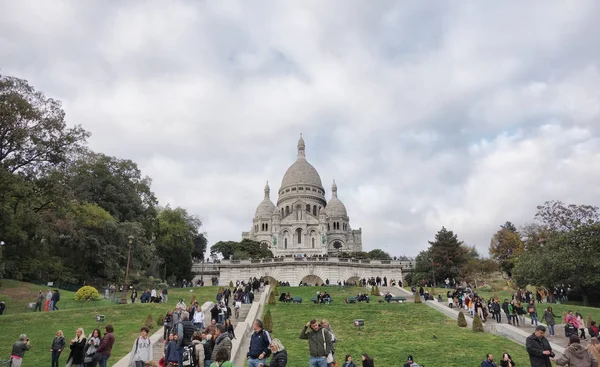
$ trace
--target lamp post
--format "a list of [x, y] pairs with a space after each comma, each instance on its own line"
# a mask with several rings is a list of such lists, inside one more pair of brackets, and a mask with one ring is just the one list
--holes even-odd
[[128, 281], [128, 277], [130, 262], [131, 253], [132, 245], [134, 240], [134, 236], [131, 234], [128, 238], [128, 251], [127, 264], [125, 278], [125, 283], [123, 286], [123, 288], [121, 300], [120, 304], [127, 304], [127, 297]]

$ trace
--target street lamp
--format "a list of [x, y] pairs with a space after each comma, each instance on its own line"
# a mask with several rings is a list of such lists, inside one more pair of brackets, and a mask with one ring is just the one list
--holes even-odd
[[127, 264], [125, 278], [125, 283], [123, 287], [122, 295], [120, 303], [123, 304], [127, 304], [127, 297], [128, 277], [129, 269], [132, 245], [134, 240], [134, 236], [131, 234], [128, 238], [128, 251]]

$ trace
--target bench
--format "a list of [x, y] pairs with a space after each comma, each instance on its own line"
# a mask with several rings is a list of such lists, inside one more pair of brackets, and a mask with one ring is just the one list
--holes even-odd
[[[318, 298], [316, 297], [312, 297], [311, 300], [313, 303], [317, 304], [318, 302]], [[330, 298], [329, 302], [325, 302], [327, 303], [331, 303], [333, 302], [333, 298]]]
[[356, 303], [356, 297], [348, 297], [348, 303]]
[[292, 303], [302, 303], [302, 298], [300, 297], [292, 297]]
[[394, 296], [390, 298], [389, 302], [396, 302], [401, 303], [406, 302], [406, 298], [404, 297], [398, 296]]

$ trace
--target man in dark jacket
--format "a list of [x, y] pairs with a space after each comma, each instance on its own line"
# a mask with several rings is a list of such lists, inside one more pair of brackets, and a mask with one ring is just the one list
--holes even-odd
[[59, 310], [57, 304], [60, 300], [60, 294], [58, 290], [55, 290], [53, 294], [51, 299], [52, 303], [52, 310], [50, 311]]
[[545, 337], [545, 326], [539, 325], [535, 328], [535, 332], [526, 339], [526, 349], [529, 355], [531, 367], [551, 367], [550, 357], [555, 357], [549, 342]]
[[331, 333], [326, 332], [315, 319], [313, 319], [305, 325], [300, 335], [300, 339], [307, 339], [309, 344], [309, 354], [310, 352], [309, 366], [314, 367], [327, 367], [327, 357], [330, 352], [332, 352], [332, 340]]
[[480, 366], [483, 367], [497, 367], [497, 364], [494, 363], [493, 356], [492, 354], [487, 354], [486, 359], [482, 362]]
[[270, 351], [269, 347], [271, 340], [269, 333], [263, 329], [263, 325], [262, 320], [256, 319], [253, 324], [254, 333], [252, 334], [249, 347], [249, 350], [247, 354], [248, 363], [248, 367], [259, 367], [259, 364], [266, 364], [266, 357], [270, 356]]
[[511, 324], [511, 316], [509, 308], [509, 304], [508, 299], [504, 299], [504, 301], [502, 305], [502, 309], [505, 314], [508, 321], [508, 324]]

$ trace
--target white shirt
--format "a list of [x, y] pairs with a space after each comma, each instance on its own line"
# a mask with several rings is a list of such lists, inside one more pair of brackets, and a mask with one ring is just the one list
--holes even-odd
[[151, 297], [156, 297], [157, 295], [156, 289], [152, 289], [151, 292]]
[[198, 309], [194, 314], [193, 321], [193, 323], [202, 323], [204, 322], [204, 318], [205, 316], [203, 311]]

